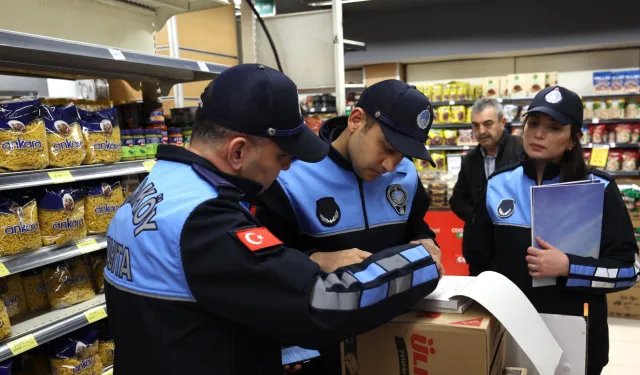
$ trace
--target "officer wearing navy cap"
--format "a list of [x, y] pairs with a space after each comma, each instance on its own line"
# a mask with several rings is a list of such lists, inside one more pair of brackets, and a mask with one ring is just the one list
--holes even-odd
[[[396, 79], [389, 79], [366, 88], [349, 116], [330, 119], [320, 128], [320, 137], [330, 148], [328, 156], [317, 163], [310, 163], [303, 160], [294, 161], [289, 170], [282, 173], [256, 204], [258, 206], [256, 215], [266, 227], [293, 247], [302, 250], [324, 270], [330, 272], [337, 267], [355, 263], [389, 247], [411, 243], [424, 245], [437, 260], [440, 273], [444, 272], [440, 262], [440, 250], [435, 242], [435, 235], [424, 220], [430, 203], [411, 158], [426, 160], [434, 164], [425, 145], [433, 119], [433, 109], [428, 99], [414, 87]], [[339, 347], [322, 353], [325, 368], [322, 373], [335, 373], [339, 371]], [[346, 248], [358, 248], [362, 250], [341, 250]]]
[[[638, 249], [631, 220], [614, 179], [606, 173], [586, 166], [580, 142], [583, 119], [583, 103], [577, 94], [561, 86], [551, 86], [538, 93], [531, 103], [526, 114], [523, 144], [526, 155], [525, 161], [495, 172], [488, 180], [486, 195], [478, 202], [470, 246], [465, 256], [472, 276], [491, 270], [505, 275], [521, 289], [540, 313], [582, 316], [585, 302], [589, 307], [587, 375], [599, 375], [608, 360], [607, 294], [633, 287], [640, 270], [637, 260]], [[567, 254], [548, 238], [537, 238], [533, 242], [531, 235], [531, 186], [579, 181], [590, 180], [604, 184], [604, 199], [598, 258]], [[571, 212], [574, 200], [585, 199], [576, 195], [558, 209], [562, 214]], [[533, 287], [533, 279], [552, 279], [554, 286]], [[543, 219], [557, 223], [560, 217], [549, 217]], [[580, 223], [574, 223], [575, 231], [580, 230]]]
[[300, 251], [287, 246], [252, 215], [247, 203], [272, 183], [280, 171], [289, 169], [291, 157], [308, 162], [323, 160], [329, 147], [307, 128], [300, 113], [296, 85], [282, 73], [261, 65], [245, 64], [227, 69], [205, 89], [193, 129], [192, 143], [188, 149], [175, 146], [160, 146], [157, 155], [158, 160], [148, 176], [117, 212], [107, 232], [106, 296], [110, 326], [118, 349], [115, 355], [115, 367], [118, 374], [214, 374], [219, 375], [282, 374], [281, 344], [318, 348], [373, 329], [405, 311], [434, 290], [438, 282], [438, 272], [434, 259], [422, 245], [407, 245], [388, 248], [356, 264], [326, 272]]

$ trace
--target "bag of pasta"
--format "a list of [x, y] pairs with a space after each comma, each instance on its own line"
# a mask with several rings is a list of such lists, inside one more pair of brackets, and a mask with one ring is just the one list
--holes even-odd
[[4, 198], [0, 197], [0, 256], [12, 255], [41, 248], [41, 236], [37, 213], [37, 204], [35, 198], [28, 196], [15, 196], [11, 198]]
[[95, 297], [95, 293], [92, 287], [90, 277], [81, 257], [72, 260], [68, 260], [44, 267], [43, 275], [45, 290], [52, 310], [64, 308], [89, 300]]
[[103, 253], [94, 253], [90, 255], [85, 255], [85, 263], [89, 268], [91, 275], [95, 292], [99, 294], [104, 292], [104, 269], [106, 265], [106, 255], [103, 251]]
[[140, 184], [140, 182], [137, 176], [135, 175], [129, 175], [124, 177], [123, 178], [121, 184], [122, 185], [123, 193], [123, 198], [125, 199], [129, 197], [137, 188]]
[[2, 340], [9, 336], [11, 333], [11, 325], [7, 310], [1, 298], [0, 300], [0, 340]]
[[38, 218], [40, 225], [42, 240], [44, 246], [54, 245], [61, 246], [71, 241], [80, 239], [86, 236], [86, 229], [84, 215], [84, 201], [86, 192], [82, 189], [63, 188], [56, 190], [47, 190], [38, 202]]
[[114, 163], [120, 161], [121, 157], [121, 142], [119, 125], [117, 121], [117, 112], [115, 108], [95, 112], [88, 112], [80, 110], [81, 123], [85, 141], [86, 155], [83, 164], [91, 164]]
[[88, 234], [106, 233], [111, 221], [119, 207], [124, 203], [123, 192], [119, 181], [107, 181], [93, 184], [86, 188], [87, 194], [85, 201], [85, 218]]
[[101, 375], [103, 370], [103, 365], [100, 357], [98, 354], [98, 334], [95, 328], [90, 326], [81, 329], [65, 337], [56, 339], [51, 343], [52, 355], [50, 359], [51, 370], [53, 375]]
[[115, 345], [114, 340], [110, 332], [107, 319], [103, 319], [97, 323], [99, 332], [99, 345], [98, 352], [101, 359], [102, 363], [105, 367], [113, 365], [114, 361]]
[[47, 140], [44, 122], [41, 115], [41, 105], [39, 100], [23, 98], [0, 103], [0, 167], [9, 171], [15, 171], [41, 169], [45, 168], [48, 164]]
[[42, 275], [42, 269], [32, 269], [22, 273], [23, 286], [29, 312], [49, 310], [50, 308], [48, 299], [45, 290], [44, 281]]
[[65, 107], [51, 107], [43, 106], [43, 116], [46, 129], [47, 137], [49, 161], [49, 166], [62, 167], [79, 166], [85, 158], [86, 153], [80, 120], [77, 110], [72, 103]]
[[11, 320], [16, 319], [21, 317], [29, 311], [23, 287], [22, 278], [20, 274], [14, 274], [6, 277], [0, 278], [0, 297], [3, 301], [7, 311], [8, 316]]

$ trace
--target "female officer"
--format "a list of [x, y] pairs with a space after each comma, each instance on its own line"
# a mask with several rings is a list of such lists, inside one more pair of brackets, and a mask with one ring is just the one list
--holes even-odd
[[[523, 146], [527, 156], [525, 161], [497, 172], [489, 179], [484, 199], [479, 202], [474, 221], [479, 229], [474, 232], [471, 250], [466, 258], [472, 276], [488, 270], [499, 272], [507, 277], [521, 289], [540, 313], [583, 316], [584, 303], [589, 303], [588, 375], [599, 375], [608, 361], [608, 335], [606, 293], [616, 292], [633, 286], [640, 270], [634, 265], [638, 251], [631, 222], [615, 181], [607, 174], [587, 167], [584, 161], [580, 142], [583, 111], [582, 101], [578, 95], [563, 87], [553, 86], [540, 91], [533, 100], [526, 115]], [[531, 247], [531, 207], [530, 186], [584, 180], [592, 178], [605, 184], [603, 218], [599, 259], [566, 254], [541, 238], [536, 238], [537, 247]], [[532, 288], [532, 278], [556, 278], [556, 285]], [[566, 209], [571, 210], [571, 201], [566, 201]], [[549, 217], [548, 220], [562, 220], [562, 217]]]

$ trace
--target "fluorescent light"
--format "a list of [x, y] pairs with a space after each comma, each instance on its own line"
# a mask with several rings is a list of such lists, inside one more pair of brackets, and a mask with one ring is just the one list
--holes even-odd
[[[332, 1], [323, 1], [321, 2], [317, 2], [306, 4], [309, 6], [313, 7], [332, 6]], [[353, 3], [360, 2], [371, 1], [369, 0], [343, 0], [342, 3], [343, 4]]]

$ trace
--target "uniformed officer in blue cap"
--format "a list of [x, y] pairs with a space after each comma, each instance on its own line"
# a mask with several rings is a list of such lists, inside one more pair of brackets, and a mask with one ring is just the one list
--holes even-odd
[[438, 271], [433, 258], [422, 245], [410, 244], [385, 249], [359, 263], [325, 272], [304, 253], [286, 246], [250, 213], [248, 202], [272, 183], [280, 171], [290, 168], [291, 157], [310, 163], [324, 160], [329, 146], [307, 128], [300, 113], [296, 85], [282, 73], [258, 64], [244, 64], [227, 69], [205, 89], [193, 129], [192, 143], [188, 149], [175, 146], [160, 146], [157, 155], [158, 161], [148, 176], [117, 212], [107, 232], [106, 295], [110, 326], [118, 349], [115, 355], [115, 367], [118, 374], [214, 374], [219, 375], [282, 374], [281, 343], [309, 348], [319, 348], [372, 329], [408, 310], [437, 287]]
[[[411, 158], [426, 160], [435, 166], [425, 146], [433, 119], [433, 109], [428, 98], [414, 87], [399, 80], [389, 79], [375, 84], [365, 89], [350, 115], [330, 119], [321, 127], [320, 136], [330, 149], [328, 156], [316, 163], [299, 160], [294, 161], [290, 169], [280, 174], [276, 181], [257, 202], [257, 217], [266, 227], [293, 247], [303, 250], [327, 272], [346, 264], [350, 264], [389, 247], [411, 243], [424, 245], [436, 259], [441, 274], [445, 272], [439, 261], [440, 250], [435, 241], [435, 234], [424, 220], [430, 203]], [[336, 345], [333, 355], [323, 352], [323, 363], [333, 362], [325, 372], [337, 373], [339, 349]], [[362, 250], [341, 250], [355, 247]]]

